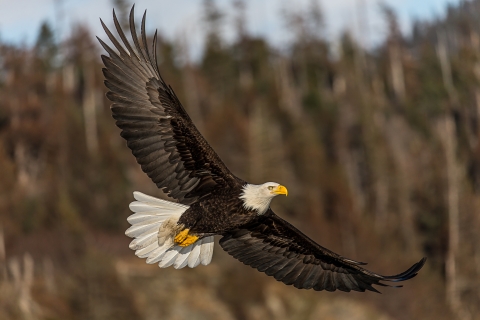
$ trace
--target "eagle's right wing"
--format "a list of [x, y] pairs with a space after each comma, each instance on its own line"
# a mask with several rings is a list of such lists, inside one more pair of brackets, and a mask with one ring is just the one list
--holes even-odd
[[171, 88], [162, 80], [156, 60], [156, 33], [153, 42], [153, 54], [148, 50], [145, 32], [145, 13], [142, 20], [141, 41], [137, 37], [134, 20], [134, 6], [130, 13], [130, 30], [134, 44], [133, 48], [122, 31], [114, 12], [114, 23], [123, 45], [116, 39], [102, 21], [103, 28], [117, 51], [113, 50], [97, 37], [103, 47], [109, 53], [108, 57], [103, 55], [105, 83], [109, 90], [107, 96], [113, 103], [111, 107], [117, 126], [122, 130], [121, 134], [143, 170], [154, 182], [160, 188], [184, 204], [189, 204], [217, 188], [225, 188], [243, 182], [232, 174], [198, 131]]
[[348, 292], [352, 290], [363, 292], [367, 290], [378, 292], [372, 285], [389, 286], [380, 281], [399, 282], [413, 278], [424, 265], [426, 258], [424, 258], [404, 272], [393, 276], [385, 276], [374, 273], [361, 267], [364, 263], [357, 262], [343, 257], [317, 244], [286, 221], [282, 219], [269, 210], [266, 214], [250, 224], [226, 233], [220, 241], [221, 247], [228, 253], [245, 264], [250, 266], [288, 285], [293, 285], [297, 288], [332, 291], [339, 290]]

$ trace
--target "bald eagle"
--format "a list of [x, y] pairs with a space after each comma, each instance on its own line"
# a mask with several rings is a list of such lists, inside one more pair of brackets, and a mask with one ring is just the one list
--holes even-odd
[[129, 24], [133, 44], [127, 39], [113, 11], [113, 20], [119, 39], [112, 34], [101, 20], [102, 25], [115, 50], [98, 38], [109, 56], [102, 55], [105, 84], [109, 90], [107, 96], [112, 102], [111, 110], [123, 137], [142, 169], [157, 186], [178, 202], [171, 202], [134, 191], [135, 201], [130, 204], [130, 209], [135, 213], [127, 218], [131, 226], [125, 234], [134, 239], [129, 245], [138, 257], [145, 258], [148, 264], [158, 263], [161, 268], [172, 266], [178, 269], [187, 266], [194, 268], [200, 264], [208, 265], [212, 259], [214, 235], [221, 236], [219, 244], [227, 253], [244, 263], [286, 284], [301, 289], [355, 291], [378, 291], [371, 285], [390, 286], [381, 281], [396, 282], [408, 280], [415, 276], [425, 263], [425, 257], [404, 272], [393, 276], [384, 276], [362, 268], [364, 264], [341, 256], [319, 245], [272, 211], [269, 204], [278, 195], [287, 195], [287, 188], [273, 181], [258, 185], [251, 184], [233, 175], [196, 128], [171, 87], [165, 83], [158, 68], [156, 49], [157, 32], [154, 36], [152, 50], [148, 49], [145, 28], [146, 11], [142, 20], [140, 39], [137, 34], [134, 19], [134, 7], [131, 8]]

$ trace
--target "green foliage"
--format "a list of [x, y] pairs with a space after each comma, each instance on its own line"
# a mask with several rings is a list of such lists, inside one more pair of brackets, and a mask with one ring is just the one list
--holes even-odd
[[36, 53], [38, 56], [46, 71], [47, 71], [54, 67], [55, 60], [58, 48], [55, 42], [55, 38], [53, 30], [49, 24], [46, 21], [42, 23], [37, 39], [35, 47]]

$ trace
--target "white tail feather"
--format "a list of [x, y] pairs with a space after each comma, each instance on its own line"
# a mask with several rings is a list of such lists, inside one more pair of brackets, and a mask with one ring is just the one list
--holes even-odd
[[191, 254], [193, 246], [186, 246], [188, 247], [183, 247], [179, 252], [177, 257], [174, 263], [174, 268], [176, 269], [180, 269], [186, 266], [188, 262], [188, 259]]
[[[188, 259], [188, 264], [192, 269], [200, 264], [200, 255], [202, 244], [201, 244], [192, 249], [193, 250]], [[204, 239], [200, 240], [203, 244], [203, 240]]]
[[164, 244], [156, 249], [157, 250], [152, 251], [146, 261], [147, 264], [152, 264], [161, 261], [167, 250], [173, 246], [173, 242], [172, 238], [169, 238]]
[[213, 254], [214, 242], [214, 238], [212, 235], [211, 237], [207, 237], [203, 239], [203, 243], [201, 247], [201, 251], [200, 256], [202, 266], [203, 265], [207, 265], [211, 262]]
[[140, 237], [135, 239], [130, 243], [129, 248], [133, 250], [138, 250], [143, 248], [157, 241], [156, 237], [155, 236], [155, 232], [151, 233], [149, 233]]
[[164, 268], [173, 265], [175, 269], [180, 269], [188, 265], [192, 269], [200, 264], [207, 265], [212, 261], [214, 236], [205, 237], [186, 247], [182, 247], [174, 244], [173, 238], [177, 231], [177, 223], [180, 217], [190, 206], [183, 205], [160, 199], [135, 191], [133, 196], [137, 201], [132, 202], [128, 207], [135, 213], [128, 217], [128, 221], [132, 226], [126, 230], [125, 234], [133, 239], [129, 246], [131, 249], [136, 250], [135, 254], [141, 258], [147, 258], [146, 262], [149, 264], [158, 263], [160, 268]]

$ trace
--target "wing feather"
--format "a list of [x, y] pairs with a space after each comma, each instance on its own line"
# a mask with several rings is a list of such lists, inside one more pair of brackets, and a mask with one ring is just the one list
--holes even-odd
[[119, 23], [114, 10], [113, 19], [118, 38], [114, 36], [105, 24], [100, 21], [112, 46], [97, 38], [109, 56], [102, 55], [102, 60], [105, 66], [102, 70], [105, 77], [105, 84], [108, 89], [107, 98], [113, 102], [111, 109], [117, 126], [122, 130], [121, 134], [144, 171], [154, 182], [159, 187], [183, 204], [190, 204], [200, 197], [204, 196], [217, 188], [237, 187], [244, 182], [232, 174], [198, 131], [170, 86], [165, 83], [160, 74], [157, 63], [156, 46], [157, 33], [155, 32], [151, 51], [148, 47], [147, 35], [145, 31], [146, 12], [142, 16], [140, 38], [136, 32], [133, 5], [129, 18], [131, 36], [133, 45], [127, 38]]
[[426, 259], [424, 258], [404, 272], [393, 276], [383, 276], [362, 268], [363, 263], [345, 258], [317, 244], [287, 222], [282, 219], [269, 210], [266, 214], [239, 229], [233, 230], [223, 235], [220, 244], [225, 251], [245, 264], [257, 269], [288, 285], [293, 285], [297, 288], [332, 291], [338, 290], [347, 292], [354, 291], [362, 292], [366, 290], [378, 292], [372, 285], [391, 286], [381, 281], [399, 282], [413, 278], [423, 266]]

